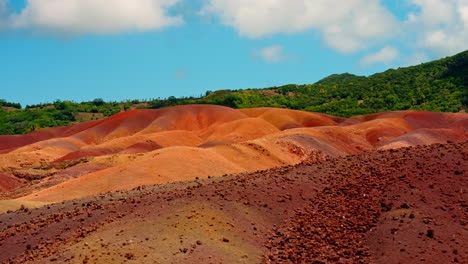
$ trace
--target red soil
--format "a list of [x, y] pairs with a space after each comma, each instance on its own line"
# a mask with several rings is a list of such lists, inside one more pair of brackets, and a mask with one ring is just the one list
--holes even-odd
[[122, 154], [133, 154], [140, 153], [149, 152], [163, 148], [162, 146], [153, 141], [149, 140], [148, 141], [140, 143], [136, 143], [117, 153]]
[[0, 173], [0, 192], [8, 192], [13, 190], [21, 186], [23, 183], [22, 181], [12, 175], [11, 175], [4, 173]]
[[468, 220], [465, 208], [467, 195], [463, 186], [467, 186], [468, 166], [468, 143], [456, 145], [432, 145], [424, 148], [408, 149], [361, 156], [360, 163], [355, 163], [354, 170], [340, 164], [332, 182], [316, 197], [317, 201], [299, 211], [294, 218], [276, 231], [271, 237], [268, 246], [270, 253], [265, 257], [265, 262], [284, 263], [417, 263], [465, 263], [468, 259], [467, 231], [464, 227]]
[[[387, 149], [436, 143], [459, 142], [468, 139], [468, 114], [437, 113], [416, 111], [397, 111], [347, 118], [335, 117], [317, 113], [285, 109], [261, 108], [235, 110], [227, 107], [208, 105], [189, 105], [153, 110], [135, 110], [121, 113], [106, 119], [78, 124], [68, 127], [45, 129], [27, 135], [9, 136], [0, 136], [0, 149], [9, 153], [0, 154], [0, 173], [39, 167], [56, 162], [70, 161], [82, 158], [89, 159], [89, 165], [94, 168], [107, 168], [76, 177], [62, 179], [67, 182], [53, 181], [53, 187], [47, 177], [28, 184], [28, 193], [22, 200], [31, 199], [37, 201], [57, 201], [105, 192], [131, 188], [145, 184], [157, 184], [233, 173], [250, 172], [280, 166], [297, 164], [309, 158], [314, 152], [322, 156], [337, 157], [352, 154], [359, 154], [380, 149]], [[55, 175], [63, 169], [48, 169], [43, 175]], [[38, 187], [33, 190], [31, 184]], [[16, 194], [22, 191], [14, 189]], [[2, 197], [10, 197], [4, 193]]]
[[[260, 118], [272, 124], [281, 130], [302, 127], [312, 127], [319, 126], [336, 125], [337, 123], [333, 117], [318, 113], [307, 112], [287, 109], [271, 108], [253, 108], [251, 109], [240, 109], [241, 112], [251, 117]], [[342, 118], [335, 118], [341, 121], [347, 120]]]
[[24, 135], [0, 135], [0, 150], [6, 150], [11, 151], [19, 147], [45, 140], [54, 138], [67, 137], [85, 130], [89, 129], [97, 123], [102, 122], [99, 120], [95, 120], [76, 124], [71, 126], [63, 127], [49, 128], [43, 129]]
[[147, 186], [65, 202], [34, 210], [26, 209], [0, 215], [0, 263], [120, 263], [125, 262], [152, 263], [307, 263], [468, 263], [468, 232], [465, 227], [468, 220], [466, 211], [468, 164], [468, 142], [377, 151], [262, 171], [254, 173], [156, 186]]
[[383, 149], [395, 148], [411, 146], [420, 145], [427, 145], [436, 143], [457, 142], [462, 142], [468, 140], [468, 134], [463, 132], [459, 130], [451, 129], [431, 129], [423, 128], [421, 129], [417, 129], [407, 133], [386, 143], [382, 148]]
[[101, 149], [96, 148], [92, 149], [85, 149], [70, 153], [54, 161], [55, 162], [62, 162], [60, 161], [79, 159], [85, 157], [93, 157], [111, 154], [118, 152], [119, 151], [114, 151], [110, 149]]

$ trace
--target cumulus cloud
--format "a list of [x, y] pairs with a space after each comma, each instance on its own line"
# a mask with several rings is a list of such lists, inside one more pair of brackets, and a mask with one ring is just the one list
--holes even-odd
[[266, 47], [259, 50], [255, 52], [254, 56], [258, 57], [264, 61], [270, 63], [275, 63], [283, 61], [287, 59], [287, 56], [284, 51], [284, 47], [279, 45], [274, 45], [272, 46]]
[[389, 64], [399, 57], [399, 51], [395, 48], [391, 46], [385, 46], [380, 50], [375, 53], [365, 56], [359, 63], [363, 66], [367, 66], [378, 63], [383, 63], [387, 65]]
[[463, 51], [467, 48], [468, 38], [468, 0], [407, 0], [421, 9], [419, 12], [409, 14], [406, 24], [410, 31], [415, 33], [418, 47], [427, 49], [438, 57], [450, 55]]
[[294, 33], [312, 30], [320, 31], [327, 45], [343, 53], [353, 52], [359, 49], [367, 47], [371, 42], [388, 38], [398, 32], [398, 20], [376, 0], [254, 0], [209, 0], [202, 10], [201, 14], [218, 16], [223, 24], [236, 28], [241, 35], [251, 38], [257, 38], [282, 33]]
[[154, 30], [183, 23], [183, 18], [179, 16], [170, 16], [167, 9], [177, 4], [180, 0], [27, 0], [27, 4], [20, 14], [11, 15], [9, 19], [11, 28], [25, 28], [55, 34], [68, 34], [72, 35], [81, 34], [109, 34], [130, 31], [141, 31]]

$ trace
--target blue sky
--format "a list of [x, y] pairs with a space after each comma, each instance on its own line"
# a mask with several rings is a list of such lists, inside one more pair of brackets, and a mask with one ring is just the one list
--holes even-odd
[[468, 41], [468, 0], [462, 0], [255, 0], [0, 0], [0, 98], [26, 105], [59, 100], [85, 101], [100, 98], [107, 100], [144, 99], [173, 96], [198, 96], [208, 90], [258, 88], [295, 83], [313, 83], [331, 74], [348, 72], [360, 75], [368, 75], [388, 69], [412, 65], [451, 55], [464, 50]]

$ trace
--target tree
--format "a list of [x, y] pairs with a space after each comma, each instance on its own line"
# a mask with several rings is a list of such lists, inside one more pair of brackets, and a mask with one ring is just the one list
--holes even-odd
[[96, 106], [101, 106], [105, 103], [103, 99], [101, 98], [96, 98], [91, 102]]

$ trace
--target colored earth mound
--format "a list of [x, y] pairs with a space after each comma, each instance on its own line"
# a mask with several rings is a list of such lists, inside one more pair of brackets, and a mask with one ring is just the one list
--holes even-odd
[[[435, 144], [384, 150], [304, 162], [297, 164], [250, 173], [150, 186], [140, 186], [128, 191], [119, 191], [47, 205], [37, 209], [28, 209], [39, 204], [26, 204], [16, 211], [0, 215], [0, 263], [391, 263], [468, 263], [467, 203], [468, 145], [467, 141], [460, 143]], [[327, 146], [327, 138], [335, 135], [325, 126], [306, 135], [283, 130], [280, 137], [269, 137], [264, 140], [291, 138], [300, 142], [314, 142], [314, 146]], [[175, 147], [192, 156], [190, 147]], [[342, 143], [354, 140], [342, 138]], [[363, 131], [359, 138], [366, 138]]]
[[0, 136], [0, 199], [39, 202], [58, 202], [113, 191], [130, 189], [145, 185], [160, 184], [255, 171], [296, 164], [306, 161], [320, 161], [330, 157], [338, 157], [369, 152], [437, 143], [462, 142], [468, 140], [468, 114], [458, 113], [439, 113], [416, 111], [406, 111], [390, 112], [347, 118], [336, 117], [317, 113], [273, 108], [234, 109], [212, 105], [187, 105], [154, 110], [134, 110], [121, 113], [105, 119], [81, 123], [66, 127], [44, 129], [26, 135]]

